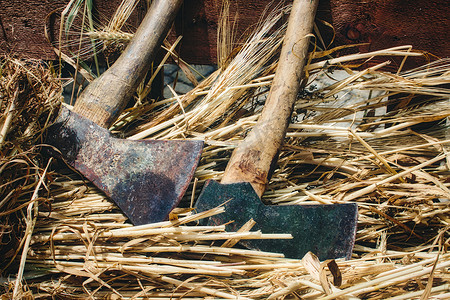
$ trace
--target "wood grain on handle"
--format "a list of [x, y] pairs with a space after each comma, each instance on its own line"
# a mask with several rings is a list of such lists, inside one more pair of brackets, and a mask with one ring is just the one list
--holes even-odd
[[287, 29], [274, 79], [262, 113], [257, 123], [245, 139], [233, 152], [222, 179], [221, 183], [228, 183], [247, 182], [251, 183], [257, 194], [261, 197], [264, 192], [278, 158], [279, 151], [283, 142], [292, 111], [299, 89], [309, 45], [309, 35], [312, 31], [318, 0], [295, 0], [292, 7]]
[[151, 5], [147, 13], [126, 49], [112, 66], [100, 76], [89, 84], [78, 98], [74, 107], [74, 111], [96, 123], [101, 127], [108, 128], [117, 118], [131, 98], [137, 87], [142, 80], [146, 73], [151, 68], [150, 64], [154, 59], [158, 51], [172, 24], [177, 12], [183, 1], [181, 0], [154, 0]]

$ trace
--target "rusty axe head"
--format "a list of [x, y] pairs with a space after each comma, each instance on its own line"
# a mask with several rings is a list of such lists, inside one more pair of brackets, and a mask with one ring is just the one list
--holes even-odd
[[179, 202], [188, 187], [200, 158], [203, 146], [203, 141], [172, 140], [174, 141], [150, 140], [136, 141], [116, 138], [112, 136], [108, 130], [101, 127], [89, 120], [69, 110], [63, 106], [56, 122], [48, 129], [47, 143], [58, 148], [65, 160], [82, 174], [114, 201], [133, 224], [138, 225], [162, 221], [168, 218], [169, 213]]
[[322, 205], [265, 205], [258, 196], [250, 183], [246, 182], [223, 184], [210, 179], [205, 184], [195, 207], [201, 212], [224, 204], [225, 212], [209, 218], [208, 225], [219, 225], [226, 224], [228, 230], [238, 231], [248, 220], [252, 219], [256, 222], [252, 230], [259, 230], [264, 233], [288, 233], [292, 234], [292, 239], [275, 240], [241, 240], [240, 244], [248, 248], [281, 253], [290, 258], [300, 258], [310, 251], [317, 255], [321, 260], [339, 258], [350, 259], [355, 241], [356, 227], [358, 218], [357, 205], [353, 203]]

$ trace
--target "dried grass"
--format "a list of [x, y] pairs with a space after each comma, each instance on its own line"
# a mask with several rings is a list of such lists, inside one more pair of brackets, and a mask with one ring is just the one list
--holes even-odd
[[[263, 200], [274, 203], [328, 203], [353, 201], [359, 204], [359, 217], [357, 239], [352, 259], [320, 262], [311, 252], [300, 260], [287, 259], [278, 254], [246, 250], [235, 246], [240, 238], [288, 238], [253, 231], [251, 222], [237, 232], [226, 232], [224, 226], [203, 226], [196, 224], [209, 215], [222, 212], [221, 207], [205, 212], [195, 212], [188, 208], [200, 191], [205, 180], [210, 178], [219, 179], [232, 150], [255, 124], [271, 80], [284, 27], [275, 26], [286, 11], [278, 9], [263, 23], [228, 63], [185, 95], [137, 106], [125, 112], [112, 129], [128, 138], [205, 139], [206, 146], [196, 177], [180, 208], [172, 214], [170, 221], [140, 226], [129, 225], [120, 211], [97, 190], [72, 171], [58, 168], [58, 175], [46, 176], [44, 193], [49, 205], [35, 205], [29, 216], [34, 223], [24, 267], [24, 287], [6, 280], [3, 297], [19, 296], [80, 298], [183, 299], [201, 299], [208, 297], [222, 299], [394, 299], [444, 299], [450, 297], [450, 258], [447, 252], [450, 240], [449, 141], [448, 118], [450, 114], [448, 85], [450, 72], [448, 60], [440, 60], [412, 71], [392, 73], [382, 71], [383, 63], [360, 71], [348, 68], [376, 56], [406, 56], [419, 55], [408, 46], [324, 60], [325, 54], [317, 52], [307, 68], [309, 77], [299, 98], [278, 164]], [[0, 166], [1, 173], [14, 166], [10, 178], [2, 176], [1, 205], [8, 205], [1, 218], [11, 218], [14, 208], [19, 225], [27, 220], [25, 208], [31, 202], [47, 161], [29, 159], [40, 137], [53, 107], [50, 95], [60, 95], [60, 87], [51, 83], [43, 98], [30, 99], [31, 103], [46, 103], [45, 108], [28, 119], [40, 124], [38, 132], [20, 140], [25, 131], [8, 131], [2, 146], [13, 144]], [[1, 128], [11, 126], [16, 118], [7, 116], [13, 111], [18, 89], [13, 88], [15, 69], [8, 73], [2, 72], [1, 87], [7, 91], [1, 105]], [[333, 78], [335, 69], [345, 69], [350, 76], [331, 85], [314, 87], [318, 75], [325, 74]], [[40, 79], [32, 85], [35, 91], [49, 81], [46, 72], [24, 77]], [[345, 101], [348, 91], [373, 91], [351, 102]], [[13, 226], [11, 219], [1, 226]]]
[[54, 76], [48, 66], [36, 61], [23, 61], [8, 57], [0, 57], [0, 197], [1, 251], [3, 255], [1, 262], [2, 271], [10, 264], [12, 259], [17, 255], [21, 248], [16, 243], [21, 241], [21, 237], [14, 234], [21, 232], [22, 220], [21, 209], [37, 199], [30, 200], [32, 194], [39, 181], [39, 177], [42, 172], [42, 158], [40, 154], [40, 148], [45, 130], [59, 106], [62, 89], [60, 83]]

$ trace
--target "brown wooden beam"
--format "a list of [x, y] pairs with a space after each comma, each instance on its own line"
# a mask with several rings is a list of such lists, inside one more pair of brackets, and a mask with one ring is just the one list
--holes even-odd
[[[365, 52], [400, 45], [411, 44], [416, 49], [430, 52], [439, 57], [448, 57], [450, 53], [450, 23], [448, 19], [450, 12], [448, 0], [417, 0], [413, 1], [391, 0], [325, 0], [320, 2], [317, 18], [332, 23], [336, 35], [334, 45], [368, 42], [369, 45], [359, 47], [359, 51]], [[69, 0], [30, 0], [26, 1], [10, 0], [0, 0], [0, 53], [13, 53], [21, 56], [47, 60], [57, 58], [44, 36], [44, 28], [46, 16], [53, 11], [65, 6]], [[191, 63], [212, 64], [216, 62], [216, 34], [221, 0], [185, 0], [184, 6], [177, 18], [173, 35], [184, 35], [179, 51], [184, 59]], [[237, 36], [244, 35], [254, 27], [271, 0], [231, 0], [231, 12], [238, 12]], [[98, 15], [110, 17], [121, 0], [96, 0], [95, 4]], [[129, 22], [132, 27], [136, 27], [145, 13], [145, 0], [141, 3]], [[326, 40], [331, 41], [333, 31], [322, 26]], [[52, 19], [52, 32], [56, 35], [60, 20]], [[286, 4], [290, 0], [277, 1]], [[411, 66], [419, 63], [414, 61]]]

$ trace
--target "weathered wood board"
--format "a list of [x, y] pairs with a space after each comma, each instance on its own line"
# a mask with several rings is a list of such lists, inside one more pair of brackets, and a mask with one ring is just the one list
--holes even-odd
[[[359, 51], [369, 51], [399, 45], [412, 44], [415, 49], [427, 51], [439, 57], [450, 56], [449, 22], [450, 10], [447, 0], [417, 0], [413, 1], [391, 0], [323, 0], [320, 4], [317, 18], [328, 22], [333, 25], [335, 32], [335, 45], [355, 43], [370, 43], [359, 47]], [[0, 53], [14, 53], [22, 56], [43, 59], [56, 59], [55, 55], [44, 35], [44, 27], [48, 14], [65, 6], [69, 0], [31, 0], [27, 1], [9, 0], [0, 0]], [[183, 35], [183, 40], [179, 51], [187, 62], [207, 64], [216, 62], [216, 38], [217, 22], [220, 10], [221, 0], [186, 0], [184, 5], [176, 20], [173, 35]], [[256, 24], [270, 0], [230, 0], [232, 13], [238, 11], [238, 20], [237, 35], [242, 35]], [[110, 17], [121, 0], [96, 0], [95, 4], [98, 16]], [[129, 22], [132, 27], [136, 27], [145, 13], [146, 5], [142, 0]], [[59, 22], [56, 18], [49, 18], [48, 23], [52, 29], [53, 35], [57, 33]], [[324, 29], [325, 40], [331, 41], [333, 34], [332, 30]], [[276, 1], [276, 3], [289, 3], [289, 0]]]

